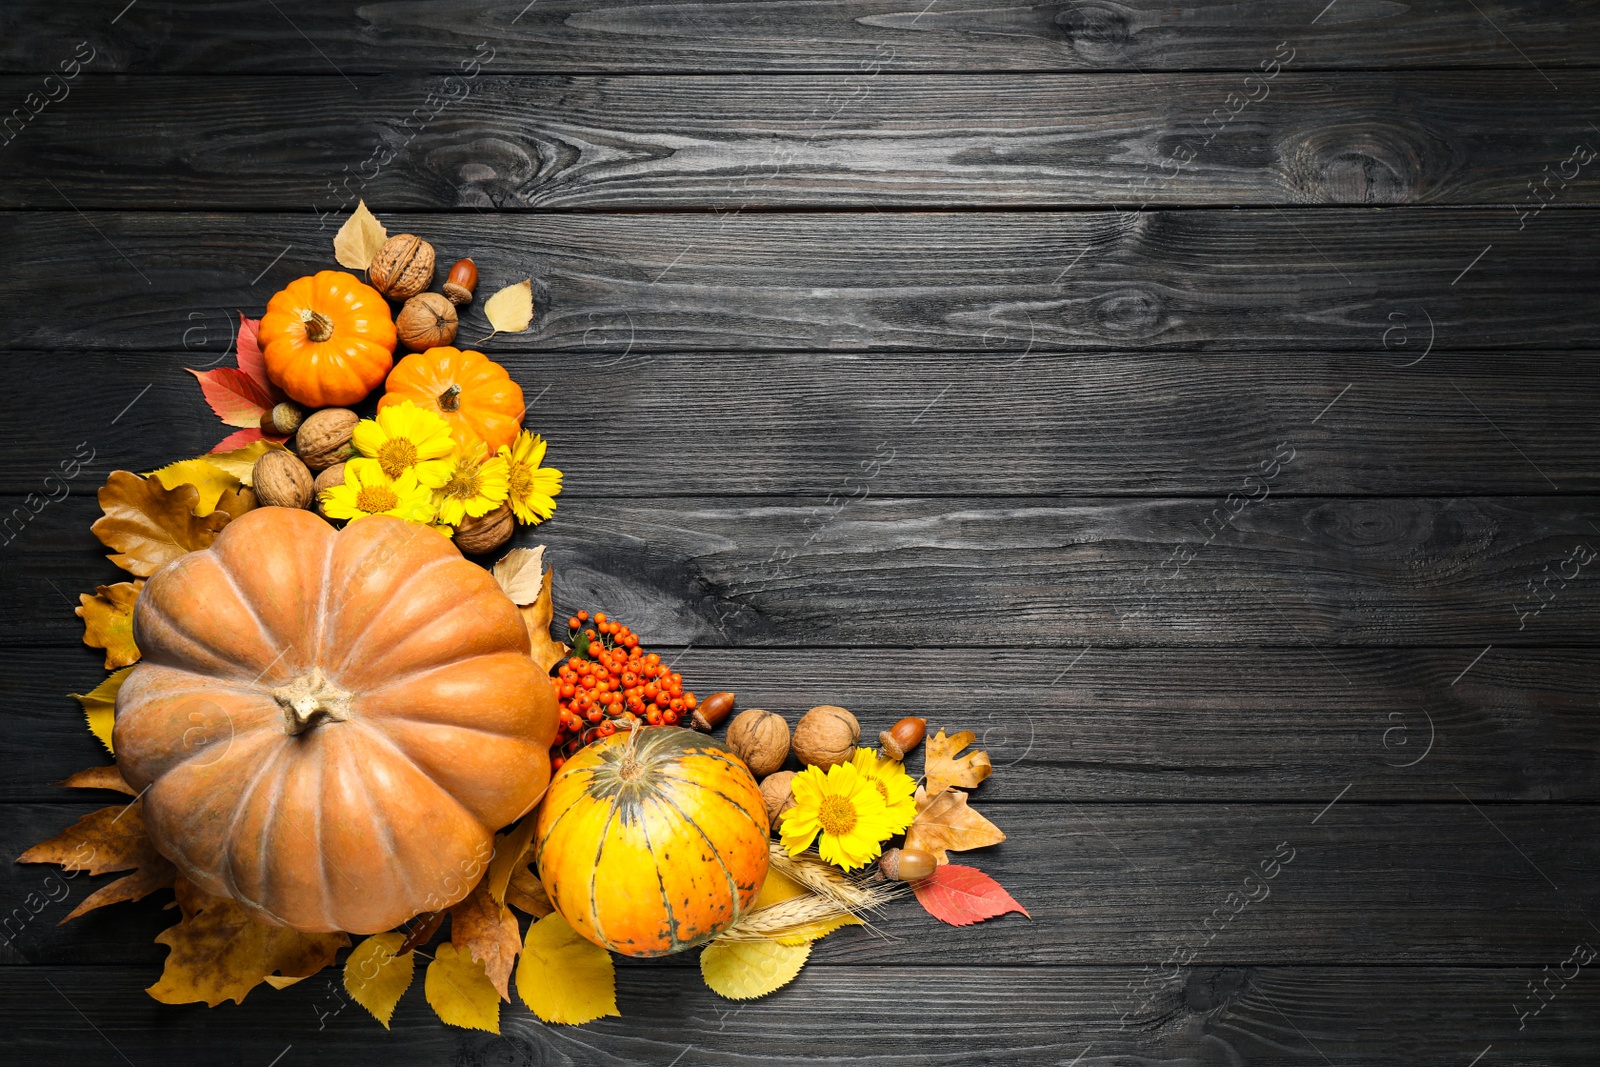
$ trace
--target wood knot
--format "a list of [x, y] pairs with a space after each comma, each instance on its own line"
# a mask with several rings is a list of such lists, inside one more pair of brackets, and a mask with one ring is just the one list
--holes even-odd
[[1108, 332], [1121, 335], [1146, 334], [1154, 330], [1161, 322], [1164, 316], [1164, 305], [1154, 293], [1137, 289], [1125, 289], [1103, 296], [1095, 304], [1095, 316], [1099, 325]]
[[1406, 204], [1428, 199], [1461, 163], [1454, 148], [1422, 129], [1374, 118], [1365, 120], [1322, 124], [1293, 131], [1280, 143], [1279, 154], [1284, 181], [1296, 198], [1306, 202], [1345, 204]]
[[1063, 4], [1054, 21], [1071, 48], [1081, 55], [1102, 58], [1120, 58], [1123, 50], [1131, 41], [1133, 33], [1128, 14], [1118, 6], [1106, 3], [1072, 3]]

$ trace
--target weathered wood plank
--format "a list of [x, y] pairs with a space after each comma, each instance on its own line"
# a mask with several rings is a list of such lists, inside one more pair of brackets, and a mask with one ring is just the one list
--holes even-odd
[[[1593, 353], [1427, 353], [1428, 325], [1414, 310], [1367, 334], [1372, 353], [1285, 360], [1273, 354], [1030, 354], [981, 374], [969, 353], [796, 354], [686, 353], [580, 359], [561, 353], [496, 353], [531, 402], [526, 422], [551, 442], [547, 461], [565, 472], [567, 492], [584, 496], [854, 494], [865, 483], [873, 495], [1228, 495], [1285, 441], [1295, 454], [1271, 483], [1271, 494], [1518, 494], [1559, 492], [1600, 493], [1600, 469], [1585, 460], [1600, 451], [1600, 382]], [[75, 354], [72, 374], [19, 374], [0, 395], [0, 494], [92, 495], [112, 468], [146, 471], [209, 450], [227, 434], [184, 367], [230, 366], [235, 319], [213, 310], [196, 318], [188, 352]], [[49, 367], [58, 355], [16, 353], [18, 364]]]
[[[1367, 805], [1352, 789], [1323, 814], [1347, 783], [1330, 778], [1321, 802], [1289, 805], [983, 804], [981, 787], [972, 798], [1009, 836], [1002, 845], [961, 855], [1004, 885], [1031, 912], [965, 928], [943, 927], [909, 898], [889, 904], [880, 923], [891, 939], [851, 930], [817, 943], [814, 959], [832, 962], [947, 965], [978, 959], [1007, 964], [1164, 963], [1182, 947], [1201, 965], [1274, 963], [1556, 965], [1576, 940], [1596, 937], [1582, 916], [1600, 901], [1600, 848], [1592, 805], [1505, 805]], [[158, 963], [166, 951], [150, 939], [175, 919], [158, 898], [94, 911], [65, 926], [55, 926], [90, 889], [86, 876], [43, 889], [54, 868], [0, 863], [0, 900], [24, 909], [12, 947], [32, 963]], [[96, 804], [7, 805], [0, 854], [15, 856], [97, 807], [127, 800], [113, 795]]]
[[810, 964], [791, 986], [757, 1002], [722, 1001], [679, 969], [621, 966], [617, 996], [623, 1016], [576, 1028], [540, 1025], [521, 1003], [502, 1006], [500, 1036], [444, 1027], [429, 1011], [418, 978], [402, 1000], [388, 1033], [321, 975], [280, 992], [263, 987], [242, 1005], [170, 1007], [145, 996], [147, 970], [121, 967], [0, 968], [0, 1020], [20, 1061], [97, 1065], [172, 1061], [268, 1063], [275, 1057], [377, 1058], [392, 1065], [559, 1063], [582, 1067], [629, 1065], [761, 1065], [843, 1055], [869, 1067], [989, 1064], [1060, 1067], [1081, 1055], [1084, 1067], [1136, 1063], [1156, 1067], [1225, 1063], [1265, 1067], [1303, 1067], [1325, 1053], [1330, 1062], [1399, 1067], [1431, 1062], [1466, 1063], [1488, 1045], [1518, 1061], [1564, 1067], [1587, 1064], [1600, 1037], [1600, 997], [1592, 980], [1575, 979], [1519, 1032], [1513, 1009], [1527, 982], [1545, 977], [1537, 969], [1256, 967], [1196, 969], [1182, 986], [1160, 995], [1158, 1019], [1123, 1021], [1128, 987], [1142, 980], [1135, 967], [1065, 967], [855, 968]]
[[[1104, 648], [996, 650], [858, 648], [782, 650], [675, 648], [653, 644], [701, 695], [724, 688], [738, 693], [741, 707], [768, 707], [795, 722], [806, 709], [824, 703], [849, 707], [861, 721], [865, 745], [906, 713], [927, 717], [931, 728], [972, 729], [999, 769], [981, 791], [989, 801], [1326, 801], [1329, 781], [1350, 782], [1361, 799], [1459, 801], [1458, 782], [1485, 800], [1593, 800], [1600, 796], [1600, 718], [1592, 713], [1600, 650], [1495, 648], [1452, 685], [1477, 652], [1463, 649], [1174, 649]], [[0, 664], [0, 691], [6, 692], [10, 759], [0, 762], [0, 802], [55, 801], [69, 795], [50, 783], [108, 759], [67, 692], [91, 689], [105, 674], [95, 653], [79, 646], [11, 647]]]
[[[1484, 0], [1466, 6], [1434, 0], [1410, 4], [1378, 0], [1344, 0], [1334, 6], [1207, 0], [1176, 7], [1151, 0], [1114, 4], [1058, 0], [1022, 5], [1006, 0], [973, 0], [960, 4], [901, 3], [890, 0], [796, 0], [777, 6], [765, 0], [713, 0], [690, 4], [593, 0], [541, 0], [533, 4], [458, 0], [448, 4], [289, 3], [257, 6], [142, 0], [135, 15], [89, 20], [70, 8], [29, 0], [7, 6], [0, 60], [5, 70], [48, 71], [81, 40], [93, 43], [98, 69], [142, 71], [254, 71], [293, 74], [383, 72], [412, 69], [453, 72], [476, 54], [494, 71], [836, 71], [864, 81], [876, 70], [1094, 70], [1255, 69], [1285, 40], [1300, 51], [1299, 63], [1328, 67], [1500, 66], [1540, 77], [1540, 68], [1592, 64], [1600, 31], [1591, 0], [1553, 5]], [[837, 91], [846, 101], [853, 88], [848, 82]]]
[[[1600, 621], [1592, 498], [1267, 498], [1257, 502], [1216, 500], [883, 499], [841, 491], [837, 500], [598, 499], [567, 493], [554, 522], [519, 532], [519, 543], [546, 543], [561, 574], [556, 600], [562, 618], [581, 607], [611, 610], [659, 643], [723, 647], [847, 645], [861, 643], [912, 647], [1329, 645], [1587, 645]], [[41, 510], [0, 557], [0, 579], [12, 589], [11, 611], [0, 615], [0, 642], [70, 642], [82, 634], [68, 597], [125, 579], [88, 530], [98, 508], [92, 497], [75, 495]]]
[[[1560, 96], [1527, 71], [1304, 74], [1284, 71], [1246, 87], [1240, 74], [885, 76], [835, 114], [836, 78], [809, 76], [649, 77], [480, 77], [465, 89], [443, 78], [362, 79], [353, 91], [340, 77], [87, 77], [16, 135], [0, 205], [61, 209], [64, 196], [80, 209], [342, 210], [362, 196], [374, 209], [675, 209], [1028, 207], [1360, 203], [1484, 203], [1540, 207], [1528, 185], [1551, 177], [1541, 196], [1567, 205], [1596, 202], [1600, 186], [1582, 175], [1600, 142], [1584, 104], [1600, 95], [1600, 74], [1566, 72]], [[35, 76], [0, 77], [0, 100], [20, 99], [37, 87]], [[427, 121], [410, 113], [432, 93], [461, 97]]]
[[[491, 342], [491, 352], [532, 348], [615, 356], [656, 350], [957, 349], [984, 353], [980, 374], [997, 373], [1024, 354], [1048, 349], [1375, 352], [1395, 313], [1429, 319], [1442, 349], [1591, 347], [1592, 296], [1599, 279], [1600, 212], [1548, 212], [1521, 232], [1512, 209], [1347, 209], [1055, 213], [480, 216], [413, 215], [392, 221], [434, 241], [447, 260], [470, 253], [483, 266], [485, 290], [531, 275], [537, 315], [528, 335]], [[288, 279], [332, 266], [333, 220], [320, 230], [316, 215], [96, 213], [93, 217], [68, 211], [0, 215], [0, 238], [14, 265], [0, 280], [0, 348], [180, 351], [200, 317], [258, 308]], [[461, 329], [467, 342], [489, 333], [476, 304]]]

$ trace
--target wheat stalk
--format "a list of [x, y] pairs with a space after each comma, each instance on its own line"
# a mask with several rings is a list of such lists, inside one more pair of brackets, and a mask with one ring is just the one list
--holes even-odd
[[770, 844], [770, 866], [780, 873], [805, 886], [813, 892], [834, 902], [850, 913], [876, 909], [896, 894], [882, 884], [866, 883], [850, 878], [833, 866], [810, 854], [793, 857], [777, 842]]

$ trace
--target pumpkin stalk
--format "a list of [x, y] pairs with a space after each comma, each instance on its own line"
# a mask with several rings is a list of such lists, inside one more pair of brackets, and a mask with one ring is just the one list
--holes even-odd
[[333, 335], [333, 323], [327, 316], [318, 311], [308, 309], [304, 314], [303, 321], [305, 325], [306, 339], [313, 343], [321, 343], [326, 341]]
[[459, 384], [453, 383], [438, 396], [438, 404], [441, 410], [452, 412], [459, 410], [461, 388]]
[[297, 678], [287, 685], [273, 690], [272, 695], [285, 710], [287, 733], [295, 737], [324, 721], [343, 722], [349, 715], [351, 694], [329, 680], [319, 667], [314, 667], [310, 673]]

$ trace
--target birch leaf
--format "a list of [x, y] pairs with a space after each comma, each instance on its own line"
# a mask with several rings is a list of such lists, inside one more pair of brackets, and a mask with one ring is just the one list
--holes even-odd
[[493, 574], [497, 582], [509, 598], [520, 607], [532, 604], [539, 598], [544, 582], [544, 570], [542, 564], [544, 545], [531, 548], [517, 548], [510, 551], [494, 565]]
[[335, 236], [333, 243], [336, 261], [341, 265], [351, 270], [366, 270], [388, 237], [385, 227], [373, 216], [362, 199]]
[[527, 330], [532, 320], [533, 310], [531, 279], [527, 279], [522, 282], [500, 289], [483, 304], [483, 311], [493, 329], [492, 333], [476, 342], [481, 343], [501, 332], [515, 333]]
[[578, 935], [559, 913], [552, 912], [530, 925], [516, 974], [517, 989], [520, 997], [541, 1020], [548, 1023], [581, 1024], [603, 1017], [621, 1015], [616, 1006], [614, 964], [608, 951]]
[[434, 958], [426, 970], [424, 988], [427, 1001], [442, 1021], [453, 1026], [499, 1033], [499, 997], [483, 966], [450, 943], [441, 943], [435, 949]]
[[398, 953], [405, 936], [397, 931], [368, 936], [347, 958], [343, 976], [344, 987], [353, 999], [370, 1013], [388, 1030], [398, 1000], [414, 980], [414, 952]]
[[771, 941], [714, 941], [702, 951], [700, 964], [704, 982], [716, 993], [728, 999], [745, 1000], [764, 996], [785, 985], [796, 977], [812, 951], [809, 942], [798, 945], [784, 945]]
[[551, 638], [551, 627], [553, 619], [553, 602], [552, 598], [553, 568], [545, 572], [542, 587], [535, 602], [518, 608], [531, 639], [531, 656], [540, 669], [547, 672], [571, 651], [565, 644]]
[[249, 486], [253, 485], [253, 470], [256, 462], [265, 452], [286, 450], [281, 441], [270, 438], [258, 438], [241, 447], [226, 451], [215, 451], [199, 458], [232, 476], [238, 485]]
[[105, 746], [108, 751], [114, 754], [112, 736], [116, 695], [132, 667], [126, 667], [113, 673], [88, 694], [68, 694], [79, 701], [85, 713], [90, 730]]

